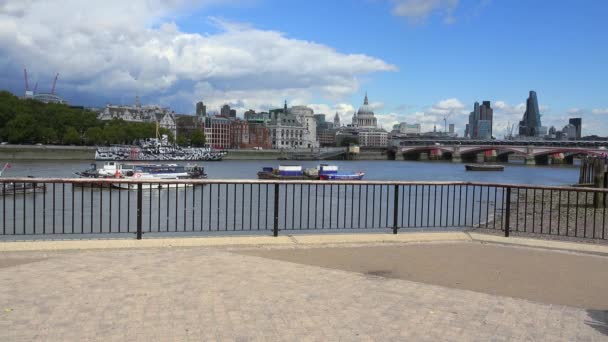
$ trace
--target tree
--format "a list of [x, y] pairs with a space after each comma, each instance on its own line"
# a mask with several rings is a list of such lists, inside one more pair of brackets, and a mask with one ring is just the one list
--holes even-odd
[[191, 133], [190, 139], [191, 145], [196, 147], [200, 147], [204, 146], [206, 142], [206, 138], [202, 131], [198, 129]]
[[88, 144], [94, 145], [98, 145], [103, 144], [105, 139], [104, 136], [104, 130], [98, 127], [91, 127], [89, 128], [88, 128], [85, 134], [86, 140]]
[[359, 139], [356, 137], [344, 137], [340, 142], [340, 146], [343, 147], [347, 147], [351, 145], [349, 144], [353, 144], [358, 145], [359, 143]]
[[177, 138], [177, 145], [182, 146], [187, 146], [189, 141], [186, 136], [182, 134], [179, 134]]
[[71, 126], [67, 128], [66, 132], [63, 137], [63, 142], [64, 144], [73, 145], [80, 144], [81, 142], [81, 138], [79, 134], [75, 128]]

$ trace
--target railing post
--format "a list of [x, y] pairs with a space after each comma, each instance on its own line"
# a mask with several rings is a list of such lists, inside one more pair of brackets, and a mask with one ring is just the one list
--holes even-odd
[[137, 188], [137, 239], [140, 240], [142, 239], [142, 216], [143, 198], [142, 183], [138, 183]]
[[279, 231], [278, 227], [279, 223], [279, 184], [275, 182], [274, 187], [274, 213], [273, 232], [273, 236], [276, 237], [278, 236], [278, 231]]
[[510, 216], [511, 196], [511, 187], [507, 187], [506, 190], [507, 190], [506, 199], [506, 203], [505, 214], [506, 212], [505, 220], [505, 224], [504, 231], [505, 237], [509, 237], [510, 231]]
[[399, 209], [398, 211], [399, 201], [399, 185], [395, 185], [394, 188], [394, 213], [393, 230], [393, 234], [397, 234], [398, 230], [398, 217]]

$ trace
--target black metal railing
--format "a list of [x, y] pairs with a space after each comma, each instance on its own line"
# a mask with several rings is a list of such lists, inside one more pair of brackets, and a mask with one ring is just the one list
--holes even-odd
[[2, 211], [0, 222], [0, 237], [31, 235], [84, 234], [135, 234], [139, 240], [145, 234], [210, 232], [247, 232], [258, 231], [276, 236], [282, 231], [347, 230], [388, 230], [396, 234], [399, 230], [422, 228], [445, 229], [486, 229], [503, 232], [505, 236], [515, 233], [540, 234], [592, 239], [606, 239], [606, 214], [605, 201], [608, 190], [601, 189], [456, 182], [319, 181], [206, 180], [42, 179], [20, 178], [16, 179], [0, 179], [0, 207]]

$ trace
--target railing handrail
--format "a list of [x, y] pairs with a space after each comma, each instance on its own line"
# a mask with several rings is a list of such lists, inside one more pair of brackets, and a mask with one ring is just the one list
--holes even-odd
[[502, 188], [513, 188], [547, 190], [556, 190], [578, 192], [589, 192], [608, 193], [608, 189], [604, 188], [579, 187], [567, 186], [555, 186], [509, 183], [477, 182], [463, 181], [399, 181], [377, 180], [362, 180], [358, 181], [352, 180], [268, 180], [246, 179], [148, 179], [144, 178], [136, 179], [112, 178], [40, 178], [18, 177], [13, 178], [1, 177], [0, 183], [45, 183], [102, 184], [189, 184], [197, 185], [210, 184], [298, 184], [341, 185], [415, 185], [432, 185], [443, 186], [448, 185], [493, 187]]

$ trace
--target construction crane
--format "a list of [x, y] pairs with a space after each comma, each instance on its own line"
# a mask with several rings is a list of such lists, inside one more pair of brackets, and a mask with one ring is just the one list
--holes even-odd
[[27, 70], [28, 69], [24, 68], [24, 72], [25, 88], [25, 89], [26, 94], [29, 90], [29, 86], [28, 79]]
[[59, 73], [57, 73], [55, 77], [52, 85], [51, 94], [55, 94], [56, 83], [59, 75]]

